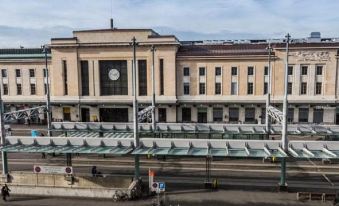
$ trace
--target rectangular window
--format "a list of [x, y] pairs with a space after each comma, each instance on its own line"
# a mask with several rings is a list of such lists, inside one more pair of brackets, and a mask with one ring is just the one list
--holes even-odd
[[316, 93], [315, 91], [316, 95], [321, 95], [322, 93], [322, 82], [317, 82], [316, 85]]
[[215, 94], [217, 95], [221, 94], [221, 83], [217, 82], [219, 83], [215, 83]]
[[290, 95], [292, 94], [292, 84], [293, 86], [292, 82], [288, 82], [288, 84], [287, 88], [288, 86], [287, 90], [287, 94]]
[[232, 82], [231, 85], [231, 95], [237, 95], [238, 86], [237, 88], [237, 82]]
[[288, 123], [293, 123], [294, 119], [294, 108], [288, 108], [288, 110], [287, 119]]
[[220, 76], [221, 74], [221, 67], [215, 67], [215, 74], [216, 76]]
[[199, 94], [201, 95], [205, 94], [205, 83], [199, 83]]
[[205, 76], [205, 67], [199, 67], [199, 76]]
[[48, 84], [44, 83], [44, 94], [47, 94], [47, 85]]
[[308, 71], [308, 66], [302, 66], [301, 69], [301, 74], [303, 75], [307, 75]]
[[237, 67], [233, 67], [232, 66], [231, 71], [232, 76], [236, 76], [237, 74]]
[[288, 75], [293, 75], [293, 66], [288, 66]]
[[22, 95], [22, 85], [21, 84], [17, 84], [17, 95]]
[[254, 123], [255, 121], [255, 108], [245, 108], [245, 122], [250, 123]]
[[45, 69], [43, 69], [43, 77], [47, 77], [47, 70]]
[[3, 95], [8, 95], [8, 85], [7, 84], [3, 84]]
[[80, 62], [81, 70], [81, 95], [84, 96], [88, 96], [89, 94], [89, 74], [88, 61], [82, 61]]
[[147, 96], [147, 61], [145, 60], [138, 60], [138, 72], [139, 90], [139, 95], [142, 96]]
[[2, 77], [5, 78], [7, 77], [7, 69], [2, 69], [1, 72]]
[[319, 65], [317, 66], [316, 67], [316, 75], [322, 75], [323, 73], [323, 66]]
[[184, 95], [189, 95], [190, 93], [190, 84], [188, 83], [184, 83], [184, 89], [183, 87], [184, 91]]
[[30, 84], [30, 89], [31, 95], [36, 95], [36, 85], [34, 84]]
[[33, 69], [29, 69], [29, 77], [35, 77], [35, 70]]
[[182, 122], [191, 122], [191, 108], [182, 108]]
[[238, 122], [239, 120], [239, 108], [235, 108], [234, 106], [234, 108], [230, 107], [229, 110], [229, 121], [232, 122]]
[[307, 108], [299, 108], [299, 122], [308, 122], [309, 109]]
[[67, 68], [67, 64], [66, 60], [62, 60], [63, 75], [64, 87], [64, 95], [68, 95], [68, 81]]
[[264, 74], [265, 76], [268, 75], [268, 70], [269, 70], [268, 66], [265, 66], [264, 69]]
[[302, 95], [306, 95], [307, 93], [307, 83], [306, 82], [302, 82], [301, 85], [301, 90], [300, 94]]
[[[128, 78], [127, 61], [125, 60], [99, 60], [99, 71], [100, 81], [99, 79], [100, 85], [100, 95], [104, 96], [113, 95], [128, 95]], [[111, 117], [106, 117], [109, 118]]]
[[323, 123], [323, 109], [314, 109], [313, 114], [313, 123], [318, 123], [316, 124]]
[[213, 121], [216, 122], [222, 122], [223, 120], [223, 108], [213, 108]]
[[183, 75], [186, 76], [190, 76], [190, 71], [189, 67], [184, 67], [183, 71]]
[[253, 75], [254, 73], [254, 68], [252, 67], [248, 67], [248, 75]]
[[16, 69], [15, 71], [16, 73], [16, 77], [21, 77], [21, 70], [20, 69]]
[[159, 108], [158, 111], [158, 121], [161, 122], [166, 122], [167, 120], [166, 108]]
[[248, 95], [253, 94], [253, 84], [254, 83], [250, 82], [247, 84], [247, 94], [250, 94]]
[[264, 94], [267, 94], [268, 92], [268, 83], [266, 82], [264, 82]]
[[160, 72], [159, 70], [160, 76], [160, 95], [164, 95], [164, 60], [162, 59], [160, 59]]

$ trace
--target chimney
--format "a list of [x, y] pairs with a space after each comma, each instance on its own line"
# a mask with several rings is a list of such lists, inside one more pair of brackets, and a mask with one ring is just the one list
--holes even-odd
[[110, 21], [110, 28], [113, 30], [114, 29], [113, 18], [111, 18]]
[[311, 43], [320, 42], [321, 42], [321, 33], [319, 32], [311, 32], [310, 37], [307, 38], [307, 42]]

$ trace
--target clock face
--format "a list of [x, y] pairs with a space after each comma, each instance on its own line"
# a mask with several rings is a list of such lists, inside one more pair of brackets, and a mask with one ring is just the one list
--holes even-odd
[[118, 70], [116, 69], [111, 69], [108, 74], [109, 78], [114, 81], [118, 80], [120, 76], [120, 74]]

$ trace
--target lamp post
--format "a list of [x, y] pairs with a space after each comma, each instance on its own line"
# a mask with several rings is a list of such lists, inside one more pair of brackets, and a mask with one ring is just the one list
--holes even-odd
[[48, 61], [48, 50], [47, 45], [43, 45], [42, 47], [45, 55], [45, 62], [46, 80], [46, 98], [47, 116], [47, 125], [48, 131], [47, 135], [50, 136], [51, 136], [51, 116], [50, 99], [50, 91], [49, 78]]
[[151, 48], [152, 54], [152, 108], [153, 106], [152, 115], [152, 127], [154, 133], [156, 129], [155, 110], [155, 52], [156, 50], [153, 44]]
[[271, 56], [272, 50], [270, 42], [269, 41], [268, 47], [267, 49], [269, 53], [268, 62], [268, 83], [267, 94], [266, 105], [265, 122], [267, 134], [267, 139], [269, 139], [270, 129], [270, 117], [268, 113], [268, 108], [270, 105], [270, 99], [272, 87], [271, 84], [272, 84], [271, 79]]
[[[133, 133], [134, 141], [134, 145], [136, 148], [139, 147], [139, 143], [138, 126], [138, 110], [137, 93], [136, 78], [137, 80], [136, 63], [136, 48], [137, 44], [136, 39], [134, 36], [132, 40], [133, 53], [133, 57], [132, 74], [132, 84], [133, 104], [133, 123], [134, 129]], [[137, 155], [135, 155], [135, 180], [139, 179], [140, 175], [140, 167], [139, 156]]]
[[[1, 143], [2, 147], [6, 145], [6, 133], [5, 129], [4, 114], [4, 104], [2, 98], [2, 83], [0, 86], [0, 120], [1, 138]], [[5, 177], [6, 183], [7, 181], [8, 167], [8, 163], [7, 152], [6, 152], [2, 150], [1, 154], [2, 156], [2, 174], [4, 179]]]
[[[288, 93], [288, 74], [289, 54], [289, 47], [290, 35], [289, 33], [285, 36], [286, 38], [286, 51], [285, 68], [284, 85], [284, 89], [283, 108], [283, 113], [282, 132], [282, 148], [286, 153], [288, 150], [288, 146], [287, 127], [287, 113], [288, 103], [287, 99]], [[280, 184], [280, 188], [283, 189], [287, 187], [286, 178], [286, 159], [282, 157], [281, 164], [281, 171]]]

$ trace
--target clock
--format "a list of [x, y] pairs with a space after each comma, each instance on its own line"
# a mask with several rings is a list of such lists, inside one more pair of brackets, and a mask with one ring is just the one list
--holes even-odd
[[111, 69], [108, 74], [109, 78], [114, 81], [118, 80], [120, 76], [120, 72], [116, 69]]

